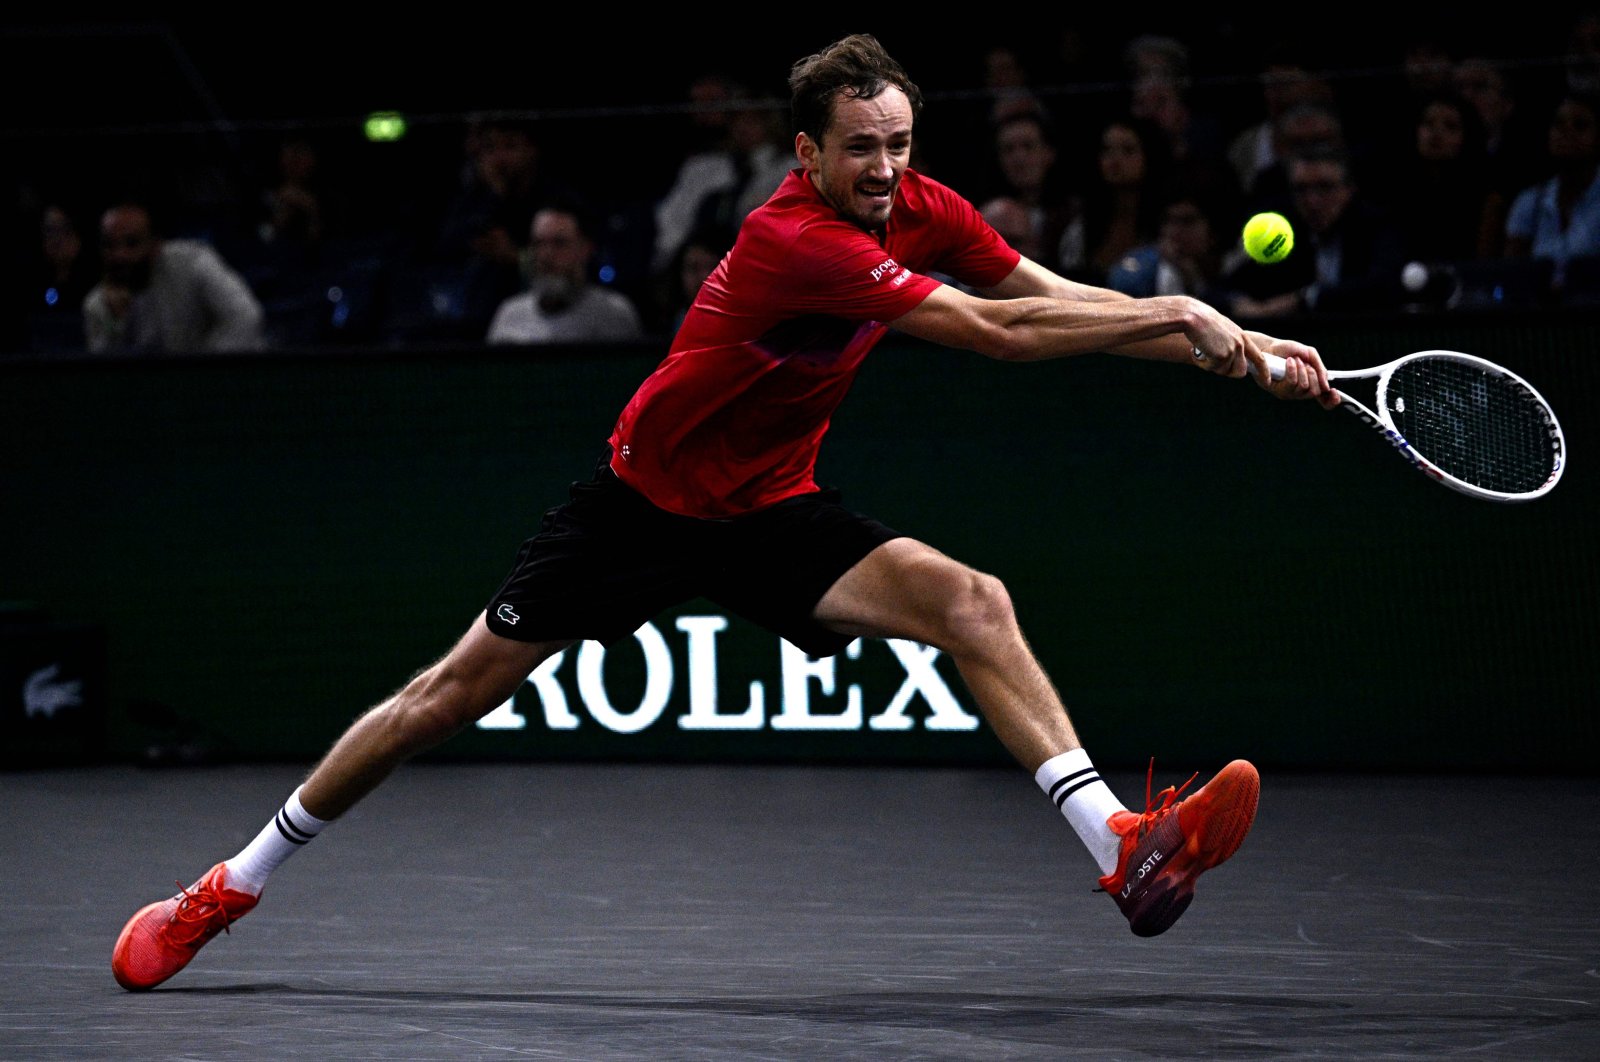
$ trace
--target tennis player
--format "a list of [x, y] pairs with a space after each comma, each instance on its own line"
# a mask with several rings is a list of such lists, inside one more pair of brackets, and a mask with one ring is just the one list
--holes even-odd
[[[1169, 787], [1137, 813], [1123, 807], [1096, 773], [1051, 682], [1031, 653], [1001, 582], [841, 505], [837, 493], [819, 489], [812, 476], [821, 438], [866, 355], [889, 330], [1015, 362], [1106, 350], [1241, 377], [1269, 351], [1289, 361], [1281, 382], [1260, 371], [1255, 379], [1276, 397], [1332, 399], [1320, 357], [1308, 346], [1246, 331], [1207, 305], [1186, 297], [1135, 299], [1067, 281], [1010, 249], [962, 197], [907, 167], [922, 94], [874, 38], [858, 34], [796, 63], [790, 77], [798, 167], [743, 226], [735, 246], [704, 284], [664, 360], [624, 408], [593, 477], [547, 514], [480, 618], [446, 655], [352, 725], [249, 845], [179, 893], [136, 912], [115, 943], [112, 972], [125, 989], [151, 989], [181, 970], [205, 943], [255, 907], [269, 874], [412, 756], [443, 741], [508, 699], [542, 661], [581, 638], [616, 642], [667, 606], [702, 595], [822, 657], [862, 636], [908, 638], [947, 652], [1000, 740], [1058, 805], [1099, 866], [1101, 883], [1141, 936], [1164, 932], [1187, 907], [1198, 875], [1233, 854], [1253, 821], [1259, 782], [1253, 766], [1236, 760], [1186, 799]], [[976, 297], [932, 278], [935, 271], [987, 295]]]

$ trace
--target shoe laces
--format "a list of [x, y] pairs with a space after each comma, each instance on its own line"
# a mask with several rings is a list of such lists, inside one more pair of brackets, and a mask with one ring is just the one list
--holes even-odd
[[[178, 881], [178, 885], [183, 895], [169, 923], [171, 929], [170, 938], [174, 943], [189, 945], [204, 943], [219, 930], [231, 933], [228, 927], [233, 920], [224, 907], [220, 893], [210, 881], [204, 881], [191, 890]], [[216, 925], [220, 918], [221, 926]]]
[[1158, 822], [1174, 809], [1179, 797], [1183, 794], [1198, 776], [1198, 771], [1193, 774], [1179, 787], [1168, 786], [1162, 790], [1152, 799], [1151, 792], [1153, 781], [1154, 760], [1152, 756], [1147, 771], [1146, 796], [1145, 810], [1139, 814], [1135, 840], [1142, 840]]

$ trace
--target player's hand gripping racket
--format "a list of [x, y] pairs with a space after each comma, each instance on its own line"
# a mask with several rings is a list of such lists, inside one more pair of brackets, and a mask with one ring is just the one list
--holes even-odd
[[[1553, 409], [1533, 387], [1511, 371], [1481, 358], [1451, 351], [1433, 350], [1410, 354], [1386, 364], [1366, 369], [1327, 372], [1332, 381], [1377, 378], [1373, 409], [1340, 390], [1341, 405], [1383, 435], [1418, 471], [1453, 489], [1474, 497], [1503, 502], [1527, 501], [1548, 493], [1560, 479], [1565, 467], [1565, 439]], [[1282, 378], [1285, 362], [1281, 357], [1265, 354], [1274, 379]]]

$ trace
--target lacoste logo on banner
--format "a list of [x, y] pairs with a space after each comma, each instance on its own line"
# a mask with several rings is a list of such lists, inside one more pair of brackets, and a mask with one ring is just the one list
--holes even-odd
[[83, 704], [82, 681], [58, 681], [60, 664], [52, 664], [34, 673], [25, 682], [23, 693], [26, 717], [41, 715], [51, 719], [59, 709], [78, 707]]
[[519, 623], [520, 617], [512, 608], [509, 604], [501, 604], [496, 611], [496, 616], [503, 621], [511, 625]]

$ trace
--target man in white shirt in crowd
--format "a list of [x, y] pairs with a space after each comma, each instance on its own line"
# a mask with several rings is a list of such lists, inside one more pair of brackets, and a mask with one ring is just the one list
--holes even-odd
[[531, 225], [531, 290], [503, 301], [495, 313], [486, 340], [492, 344], [528, 344], [624, 341], [641, 338], [642, 330], [637, 310], [623, 293], [590, 282], [589, 273], [594, 247], [577, 212], [563, 207], [546, 207], [536, 212]]
[[191, 240], [163, 240], [156, 231], [147, 207], [130, 202], [113, 205], [101, 218], [101, 244], [105, 276], [85, 298], [83, 313], [88, 350], [97, 353], [148, 352], [205, 352], [251, 350], [263, 347], [263, 309], [244, 280], [207, 244]]

